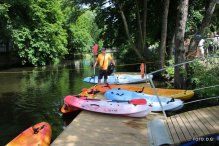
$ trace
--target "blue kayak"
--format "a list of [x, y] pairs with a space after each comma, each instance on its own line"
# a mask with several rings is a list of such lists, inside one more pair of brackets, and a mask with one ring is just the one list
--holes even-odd
[[[108, 76], [107, 83], [110, 84], [124, 84], [133, 83], [146, 82], [146, 79], [149, 80], [149, 76], [152, 80], [153, 76], [154, 75], [145, 75], [143, 79], [142, 80], [141, 75], [129, 75], [127, 76]], [[91, 76], [93, 77], [88, 77], [83, 79], [84, 82], [91, 83], [98, 83], [98, 76]], [[101, 80], [101, 84], [104, 84], [104, 76]]]
[[[162, 111], [161, 107], [160, 106], [159, 102], [157, 98], [157, 96], [153, 95], [146, 94], [142, 93], [133, 92], [125, 90], [117, 89], [112, 89], [104, 93], [105, 97], [109, 100], [126, 100], [139, 99], [143, 98], [147, 100], [147, 103], [153, 107], [152, 110], [153, 111]], [[163, 97], [159, 96], [159, 98], [164, 109], [165, 110], [171, 111], [175, 111], [181, 109], [183, 106], [184, 105], [182, 100], [178, 99]]]

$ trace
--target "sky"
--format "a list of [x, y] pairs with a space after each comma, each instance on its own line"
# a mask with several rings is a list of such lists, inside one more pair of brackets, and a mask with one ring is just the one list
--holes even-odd
[[[90, 6], [88, 5], [84, 5], [83, 3], [82, 8], [88, 8]], [[110, 5], [108, 1], [104, 6], [105, 7], [109, 7]]]

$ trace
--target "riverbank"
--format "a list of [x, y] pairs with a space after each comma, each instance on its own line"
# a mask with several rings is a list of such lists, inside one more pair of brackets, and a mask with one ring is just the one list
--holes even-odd
[[22, 66], [21, 61], [16, 61], [18, 60], [14, 61], [16, 60], [11, 60], [9, 56], [6, 52], [1, 52], [0, 55], [0, 69], [6, 69], [11, 68], [17, 66]]
[[[9, 56], [6, 52], [1, 52], [0, 55], [0, 70], [8, 69], [16, 67], [34, 67], [31, 65], [22, 65], [22, 64], [20, 60], [11, 60]], [[77, 55], [74, 55], [74, 60], [83, 59], [88, 60], [92, 59], [92, 56], [89, 54], [85, 54], [85, 56], [79, 54], [75, 54]], [[63, 60], [67, 60], [66, 59], [62, 59], [62, 60], [57, 59], [54, 63], [55, 64], [57, 64]]]

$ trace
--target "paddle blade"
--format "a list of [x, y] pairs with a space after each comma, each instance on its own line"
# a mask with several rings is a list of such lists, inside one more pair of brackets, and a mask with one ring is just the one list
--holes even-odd
[[96, 43], [94, 46], [94, 54], [96, 55], [97, 54], [98, 46]]
[[129, 102], [136, 105], [143, 105], [147, 104], [147, 103], [146, 99], [133, 99], [135, 100], [130, 100]]
[[142, 63], [140, 68], [141, 72], [141, 76], [143, 80], [144, 77], [144, 64]]

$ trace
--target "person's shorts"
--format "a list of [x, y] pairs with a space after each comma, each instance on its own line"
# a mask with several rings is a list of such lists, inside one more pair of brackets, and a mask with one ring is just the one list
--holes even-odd
[[98, 77], [98, 79], [102, 79], [103, 75], [105, 80], [106, 78], [107, 80], [107, 70], [99, 70]]

